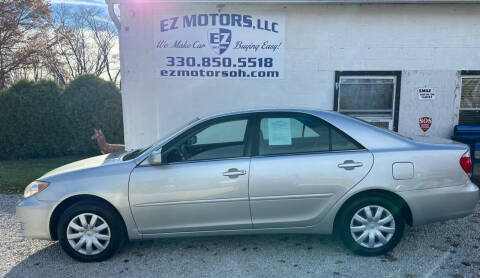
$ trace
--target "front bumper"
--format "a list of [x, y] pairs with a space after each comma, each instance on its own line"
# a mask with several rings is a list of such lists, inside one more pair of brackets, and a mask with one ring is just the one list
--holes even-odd
[[412, 213], [413, 223], [414, 226], [419, 225], [456, 218], [464, 217], [473, 213], [479, 200], [479, 188], [469, 180], [465, 185], [459, 186], [453, 186], [421, 190], [417, 190], [398, 192], [398, 193], [408, 204]]
[[42, 201], [37, 200], [34, 196], [24, 199], [17, 203], [16, 208], [16, 215], [17, 219], [21, 222], [23, 229], [23, 233], [25, 237], [29, 238], [40, 239], [44, 239], [51, 240], [49, 229], [49, 214], [52, 207], [50, 203]]

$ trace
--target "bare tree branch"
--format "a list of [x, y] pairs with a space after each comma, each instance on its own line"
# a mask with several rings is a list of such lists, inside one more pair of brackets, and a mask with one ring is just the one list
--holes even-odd
[[87, 74], [93, 74], [97, 76], [101, 76], [105, 74], [111, 81], [115, 82], [119, 75], [119, 70], [114, 70], [112, 66], [112, 62], [118, 64], [118, 56], [113, 55], [112, 52], [118, 41], [117, 31], [112, 24], [102, 19], [102, 10], [95, 8], [81, 8], [73, 9], [66, 6], [60, 6], [54, 13], [53, 17], [55, 20], [55, 33], [58, 38], [58, 45], [55, 46], [56, 55], [50, 55], [49, 70], [59, 81], [66, 82], [80, 75]]

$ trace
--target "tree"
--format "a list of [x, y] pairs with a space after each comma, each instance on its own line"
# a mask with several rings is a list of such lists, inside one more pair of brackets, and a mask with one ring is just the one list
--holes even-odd
[[116, 57], [112, 56], [112, 49], [116, 46], [117, 40], [117, 32], [114, 26], [108, 21], [103, 18], [102, 10], [95, 8], [85, 8], [85, 7], [73, 9], [64, 5], [58, 7], [53, 15], [55, 22], [55, 29], [54, 34], [58, 43], [52, 48], [47, 51], [45, 55], [49, 71], [59, 83], [63, 85], [79, 76], [87, 74], [91, 74], [96, 76], [107, 75], [110, 81], [116, 83], [119, 76], [119, 71], [112, 64]]
[[59, 156], [65, 154], [68, 146], [67, 133], [69, 127], [66, 121], [66, 113], [61, 102], [61, 89], [55, 82], [49, 81], [43, 81], [35, 82], [23, 80], [14, 84], [7, 89], [0, 92], [0, 159], [10, 159], [19, 158]]
[[99, 13], [99, 9], [92, 8], [90, 9], [85, 9], [80, 12], [80, 15], [85, 18], [87, 25], [92, 33], [95, 42], [98, 49], [98, 54], [103, 58], [102, 62], [104, 66], [105, 71], [111, 82], [116, 83], [120, 73], [120, 70], [112, 66], [113, 62], [118, 62], [119, 57], [116, 55], [112, 55], [112, 49], [116, 46], [116, 42], [118, 42], [118, 35], [117, 30], [111, 22], [99, 19], [99, 15], [94, 12]]
[[50, 47], [52, 43], [49, 38], [48, 33], [48, 29], [51, 25], [50, 8], [47, 0], [0, 0], [0, 90], [4, 88], [12, 81], [14, 73], [29, 68], [34, 64], [38, 65], [39, 57], [44, 50]]
[[24, 80], [18, 81], [8, 88], [0, 91], [0, 160], [7, 159], [50, 157], [70, 154], [93, 155], [99, 152], [96, 142], [91, 139], [95, 128], [102, 129], [109, 141], [115, 143], [123, 143], [123, 130], [122, 101], [120, 92], [116, 85], [92, 75], [83, 75], [72, 81], [64, 88], [60, 87], [56, 82], [43, 80], [36, 82]]
[[117, 143], [123, 143], [123, 131], [122, 98], [119, 90], [112, 82], [108, 82], [93, 75], [82, 75], [73, 80], [66, 86], [61, 98], [65, 108], [68, 125], [70, 129], [68, 133], [70, 137], [67, 141], [71, 143], [67, 151], [69, 154], [93, 154], [98, 153], [98, 148], [95, 142], [90, 139], [95, 128], [101, 128], [110, 142]]

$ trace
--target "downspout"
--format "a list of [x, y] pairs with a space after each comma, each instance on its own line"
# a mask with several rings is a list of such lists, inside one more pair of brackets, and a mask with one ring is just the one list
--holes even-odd
[[119, 19], [117, 15], [114, 10], [114, 3], [111, 2], [111, 0], [105, 0], [105, 2], [108, 6], [108, 12], [110, 17], [118, 30], [120, 31], [121, 27], [121, 24]]

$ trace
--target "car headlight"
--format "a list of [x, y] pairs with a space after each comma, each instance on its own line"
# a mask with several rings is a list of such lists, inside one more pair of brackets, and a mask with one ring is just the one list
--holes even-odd
[[25, 189], [24, 193], [24, 197], [27, 198], [43, 190], [48, 187], [49, 183], [48, 182], [38, 181], [34, 181], [28, 185]]

